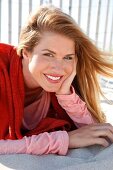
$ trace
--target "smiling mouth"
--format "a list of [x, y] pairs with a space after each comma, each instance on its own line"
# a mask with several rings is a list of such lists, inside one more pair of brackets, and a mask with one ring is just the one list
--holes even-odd
[[56, 83], [60, 82], [60, 80], [61, 80], [63, 76], [58, 76], [54, 75], [56, 76], [45, 74], [44, 74], [46, 78], [49, 82]]

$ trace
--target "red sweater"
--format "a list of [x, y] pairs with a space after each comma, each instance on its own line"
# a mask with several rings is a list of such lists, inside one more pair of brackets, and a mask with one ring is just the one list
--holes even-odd
[[[49, 132], [57, 130], [67, 130], [67, 131], [71, 130], [76, 129], [76, 128], [73, 122], [66, 113], [61, 107], [58, 103], [56, 97], [53, 92], [52, 94], [51, 92], [51, 100], [52, 102], [47, 117], [42, 120], [35, 129], [26, 132], [21, 129], [23, 128], [21, 128], [24, 110], [24, 100], [25, 96], [24, 83], [22, 68], [22, 57], [19, 57], [16, 52], [16, 48], [10, 45], [2, 44], [0, 42], [0, 139], [20, 139], [24, 136], [26, 135], [27, 136], [36, 135], [43, 132]], [[54, 113], [55, 113], [57, 112], [58, 117], [56, 118]]]

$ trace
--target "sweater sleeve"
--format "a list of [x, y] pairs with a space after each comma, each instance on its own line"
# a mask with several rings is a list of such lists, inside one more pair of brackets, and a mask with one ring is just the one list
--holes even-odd
[[77, 127], [80, 127], [84, 125], [91, 124], [96, 122], [89, 111], [88, 110], [85, 102], [83, 102], [80, 98], [75, 92], [74, 88], [72, 87], [71, 86], [72, 93], [69, 95], [56, 95], [58, 101], [62, 108], [65, 109], [65, 110], [70, 117], [74, 122]]
[[55, 132], [50, 132], [52, 133], [45, 132], [41, 134], [37, 135], [33, 135], [30, 137], [26, 137], [26, 136], [21, 139], [17, 140], [9, 140], [11, 139], [4, 140], [0, 140], [0, 154], [7, 154], [22, 153], [31, 154], [40, 155], [52, 153], [53, 154], [66, 155], [67, 151], [68, 151], [69, 139], [68, 133], [65, 131], [57, 131]]

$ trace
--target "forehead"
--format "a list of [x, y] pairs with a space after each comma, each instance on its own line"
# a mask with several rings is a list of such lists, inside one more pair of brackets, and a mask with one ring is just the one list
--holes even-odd
[[48, 48], [54, 50], [70, 51], [75, 51], [75, 44], [73, 40], [63, 35], [56, 33], [50, 32], [47, 32], [43, 33], [39, 43], [38, 46], [38, 48], [42, 49], [44, 48]]

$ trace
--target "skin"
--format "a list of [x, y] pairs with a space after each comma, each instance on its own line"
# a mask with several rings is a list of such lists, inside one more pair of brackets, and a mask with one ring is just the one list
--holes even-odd
[[[41, 88], [49, 92], [54, 92], [58, 95], [67, 95], [71, 94], [71, 92], [70, 87], [74, 78], [76, 74], [77, 58], [75, 54], [75, 50], [76, 51], [74, 42], [70, 39], [66, 37], [59, 34], [47, 32], [46, 32], [44, 33], [43, 33], [42, 37], [38, 45], [34, 48], [32, 52], [29, 52], [25, 49], [23, 49], [23, 62], [22, 60], [24, 78], [26, 86], [30, 89]], [[69, 139], [69, 148], [75, 148], [84, 147], [96, 144], [101, 145], [105, 147], [109, 146], [109, 141], [113, 142], [113, 128], [111, 124], [103, 123], [105, 124], [98, 123], [96, 123], [91, 125], [87, 125], [76, 130], [69, 132], [68, 131]], [[61, 79], [57, 81], [55, 80], [49, 81], [51, 80], [47, 78], [47, 75], [50, 75], [54, 77], [61, 76]]]
[[69, 148], [79, 148], [88, 146], [98, 144], [96, 145], [101, 145], [105, 147], [108, 147], [113, 141], [113, 126], [111, 124], [107, 123], [94, 123], [96, 124], [87, 125], [80, 128], [76, 130], [72, 131], [68, 133], [69, 135]]
[[[24, 48], [23, 53], [23, 70], [25, 81], [28, 87], [31, 88], [41, 87], [46, 91], [50, 92], [54, 92], [57, 94], [70, 94], [70, 86], [76, 74], [76, 70], [77, 58], [75, 55], [75, 46], [74, 42], [70, 39], [64, 36], [62, 36], [58, 34], [52, 33], [47, 33], [49, 32], [45, 33], [44, 33], [40, 42], [34, 49], [33, 52], [29, 53]], [[61, 78], [57, 83], [48, 81], [46, 75], [51, 75], [54, 77], [61, 76]]]

